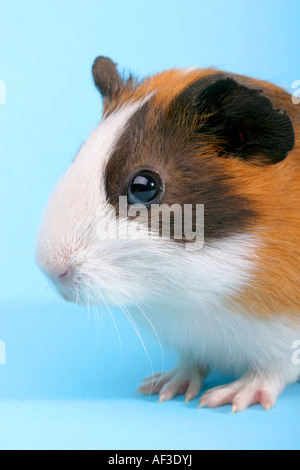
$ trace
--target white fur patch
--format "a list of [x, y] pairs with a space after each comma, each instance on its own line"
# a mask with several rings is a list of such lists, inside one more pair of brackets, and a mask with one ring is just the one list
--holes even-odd
[[187, 75], [193, 72], [199, 68], [197, 67], [186, 67], [186, 68], [182, 70], [182, 74], [185, 75]]
[[[84, 290], [84, 282], [82, 288], [79, 287], [82, 281], [87, 275], [86, 271], [93, 270], [93, 261], [97, 253], [97, 246], [96, 227], [99, 222], [109, 215], [109, 208], [106, 197], [104, 175], [106, 165], [117, 141], [125, 129], [130, 117], [149, 99], [149, 95], [143, 100], [124, 106], [106, 118], [102, 119], [98, 127], [90, 136], [81, 148], [76, 158], [64, 177], [60, 180], [49, 201], [43, 220], [36, 247], [36, 256], [38, 264], [45, 273], [50, 276], [52, 272], [58, 271], [68, 264], [78, 272], [74, 279], [76, 293], [80, 298], [79, 290]], [[74, 299], [73, 293], [70, 288], [66, 293], [61, 291], [61, 286], [57, 284], [58, 289], [66, 296]], [[85, 300], [88, 294], [84, 293]]]
[[[107, 232], [105, 228], [115, 217], [115, 213], [107, 203], [104, 176], [107, 163], [118, 139], [124, 131], [129, 120], [145, 101], [141, 101], [125, 106], [102, 121], [82, 147], [77, 157], [51, 197], [44, 219], [37, 246], [37, 259], [42, 269], [50, 276], [53, 265], [59, 270], [70, 264], [74, 273], [73, 285], [63, 287], [54, 281], [57, 287], [66, 298], [84, 303], [103, 303], [126, 307], [138, 322], [147, 324], [146, 316], [162, 341], [184, 358], [192, 357], [200, 364], [239, 374], [249, 369], [267, 373], [279, 369], [287, 382], [295, 380], [299, 375], [300, 368], [292, 364], [292, 342], [300, 339], [300, 328], [285, 324], [283, 320], [269, 321], [247, 318], [247, 311], [235, 315], [225, 307], [226, 300], [250, 282], [256, 261], [256, 247], [259, 242], [250, 236], [241, 234], [205, 245], [202, 250], [189, 252], [181, 245], [171, 240], [134, 239], [120, 240], [111, 232]], [[99, 230], [103, 232], [101, 237], [97, 236]], [[113, 232], [113, 224], [109, 224]]]
[[[165, 296], [152, 298], [152, 306], [145, 310], [160, 339], [169, 348], [177, 351], [182, 359], [192, 358], [203, 366], [239, 375], [250, 370], [268, 374], [279, 373], [286, 382], [294, 382], [300, 375], [300, 367], [292, 363], [293, 342], [300, 338], [300, 323], [296, 325], [280, 317], [271, 321], [249, 316], [247, 312], [233, 313], [226, 306], [226, 300], [231, 296], [236, 294], [246, 285], [251, 282], [252, 272], [255, 265], [255, 239], [245, 235], [239, 235], [215, 243], [211, 246], [205, 245], [203, 250], [190, 254], [172, 255], [172, 264], [168, 266], [168, 276], [171, 281]], [[161, 268], [166, 272], [166, 264]], [[135, 318], [139, 317], [138, 311]]]

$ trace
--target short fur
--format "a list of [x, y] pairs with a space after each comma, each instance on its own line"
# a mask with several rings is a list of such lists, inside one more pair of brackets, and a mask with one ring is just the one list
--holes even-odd
[[[272, 406], [285, 385], [300, 377], [300, 367], [292, 363], [292, 343], [300, 337], [300, 209], [300, 113], [287, 92], [268, 83], [211, 69], [170, 70], [138, 82], [132, 78], [121, 78], [112, 60], [99, 57], [95, 62], [93, 69], [94, 80], [104, 99], [104, 115], [98, 127], [83, 146], [67, 173], [58, 184], [45, 214], [37, 248], [38, 263], [65, 298], [73, 301], [119, 305], [127, 313], [129, 308], [136, 322], [150, 324], [166, 345], [176, 350], [181, 358], [179, 370], [206, 370], [212, 367], [245, 375], [234, 389], [246, 390], [249, 404], [269, 398], [267, 407]], [[147, 168], [157, 172], [166, 183], [162, 203], [205, 204], [205, 245], [201, 251], [187, 251], [184, 241], [161, 239], [117, 239], [115, 221], [119, 195], [126, 195], [129, 174], [140, 168]], [[224, 403], [224, 392], [216, 391], [206, 399], [206, 403]], [[59, 275], [72, 271], [72, 280], [65, 284]], [[234, 409], [244, 409], [246, 401], [237, 405], [236, 398], [229, 398], [234, 404]], [[128, 220], [120, 219], [120, 230], [125, 229]], [[160, 393], [166, 398], [166, 388], [169, 382], [165, 382]], [[135, 219], [128, 221], [134, 227]]]

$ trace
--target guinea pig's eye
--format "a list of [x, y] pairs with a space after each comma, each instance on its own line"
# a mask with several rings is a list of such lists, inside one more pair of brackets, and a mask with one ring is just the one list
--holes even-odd
[[139, 172], [132, 178], [128, 188], [128, 204], [141, 204], [148, 205], [155, 202], [161, 194], [163, 187], [161, 180], [157, 174], [148, 170], [144, 170]]

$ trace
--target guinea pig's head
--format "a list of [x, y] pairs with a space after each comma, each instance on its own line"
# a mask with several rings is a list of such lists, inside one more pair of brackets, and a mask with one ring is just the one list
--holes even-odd
[[[123, 78], [110, 58], [98, 57], [93, 66], [94, 81], [103, 98], [103, 116], [99, 125], [82, 146], [68, 171], [58, 183], [46, 209], [37, 243], [36, 256], [39, 265], [65, 299], [76, 302], [126, 304], [143, 302], [155, 297], [164, 296], [168, 288], [185, 289], [196, 277], [202, 289], [223, 289], [234, 276], [233, 265], [244, 236], [258, 217], [255, 205], [238, 180], [239, 168], [267, 168], [282, 162], [294, 145], [294, 133], [291, 121], [284, 111], [275, 107], [270, 99], [256, 89], [246, 86], [230, 75], [211, 69], [170, 70], [139, 82], [132, 77]], [[184, 232], [180, 236], [175, 225], [176, 220], [184, 221], [184, 210], [191, 207], [190, 218], [195, 228], [198, 205], [204, 205], [204, 247]], [[169, 236], [162, 232], [162, 218], [155, 230], [151, 224], [151, 210], [162, 204], [166, 207], [176, 206], [183, 213], [178, 219], [171, 213]], [[196, 246], [203, 249], [189, 249]]]

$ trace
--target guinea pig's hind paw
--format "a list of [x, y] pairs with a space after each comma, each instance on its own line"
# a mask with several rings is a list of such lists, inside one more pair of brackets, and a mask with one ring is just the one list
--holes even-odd
[[214, 408], [228, 404], [232, 404], [232, 413], [241, 412], [253, 405], [259, 404], [268, 411], [273, 407], [276, 402], [278, 396], [281, 392], [283, 387], [280, 382], [276, 380], [264, 379], [253, 374], [247, 374], [246, 376], [231, 384], [212, 389], [205, 393], [201, 398], [199, 408], [205, 407]]
[[187, 402], [197, 397], [200, 391], [206, 376], [206, 373], [202, 372], [198, 367], [183, 368], [179, 367], [167, 372], [155, 374], [143, 381], [137, 392], [137, 394], [141, 393], [145, 395], [150, 395], [159, 394], [159, 403], [170, 400], [176, 396], [179, 395], [185, 394], [185, 401]]

